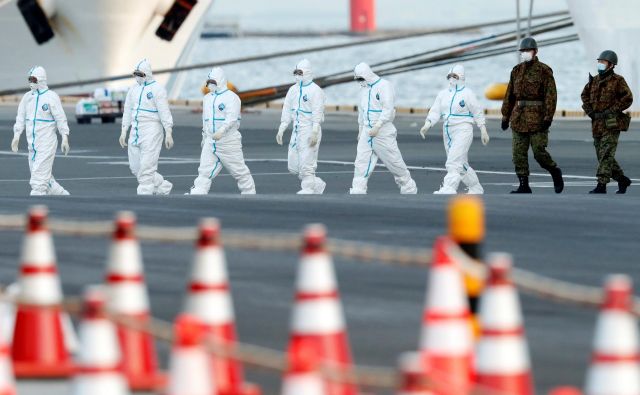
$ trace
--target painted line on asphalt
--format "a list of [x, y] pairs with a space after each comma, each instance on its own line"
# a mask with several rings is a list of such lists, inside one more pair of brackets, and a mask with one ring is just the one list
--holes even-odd
[[[516, 176], [515, 172], [480, 170], [474, 169], [476, 173], [480, 174], [501, 175]], [[406, 166], [410, 170], [424, 170], [446, 172], [446, 168], [440, 167], [418, 166]], [[319, 160], [318, 164], [329, 164], [338, 165], [353, 166], [353, 162], [341, 161]], [[563, 174], [563, 178], [568, 178], [590, 180], [595, 180], [596, 176], [589, 176], [575, 175]], [[530, 176], [551, 177], [549, 173], [531, 173]], [[285, 158], [281, 160], [276, 159], [274, 160], [265, 160], [268, 161], [279, 161], [286, 162]], [[376, 167], [385, 168], [387, 167], [382, 164], [377, 164]], [[633, 181], [640, 181], [640, 179], [630, 179]]]
[[[101, 156], [79, 155], [69, 155], [65, 158], [90, 159], [106, 159], [107, 161], [89, 162], [89, 164], [110, 165], [128, 165], [128, 161], [124, 160], [122, 156]], [[161, 157], [158, 163], [163, 165], [178, 164], [196, 164], [200, 161], [192, 158], [176, 157]], [[318, 160], [318, 164], [346, 166], [353, 166], [355, 162], [332, 160]], [[515, 176], [515, 172], [483, 170], [474, 169], [477, 174]], [[424, 170], [431, 171], [446, 172], [446, 168], [442, 167], [422, 166], [406, 166], [410, 170]], [[288, 159], [245, 159], [245, 162], [252, 163], [266, 163], [270, 162], [277, 163], [286, 163]], [[593, 181], [597, 177], [579, 175], [563, 174], [564, 179], [580, 179]], [[0, 155], [27, 156], [29, 153], [15, 153], [8, 151], [0, 151]], [[530, 176], [541, 177], [550, 177], [549, 173], [531, 173]], [[376, 168], [386, 168], [385, 164], [377, 164]], [[640, 179], [631, 178], [631, 181], [640, 182]], [[116, 159], [116, 161], [108, 161], [109, 159]]]
[[[92, 177], [55, 178], [59, 181], [88, 181], [97, 180], [95, 181], [104, 180], [129, 179], [137, 179], [132, 175], [130, 176], [114, 176]], [[262, 176], [282, 176], [280, 175], [294, 176], [289, 172], [270, 172], [266, 173], [252, 173], [253, 177]], [[198, 174], [185, 174], [183, 175], [163, 175], [164, 178], [196, 178]], [[325, 171], [323, 172], [316, 172], [316, 174], [352, 174], [352, 171]], [[0, 182], [29, 182], [29, 179], [0, 179]], [[216, 177], [231, 177], [231, 174], [225, 174], [220, 174]]]

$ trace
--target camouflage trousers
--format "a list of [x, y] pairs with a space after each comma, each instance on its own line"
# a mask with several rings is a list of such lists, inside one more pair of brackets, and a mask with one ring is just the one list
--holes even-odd
[[597, 173], [598, 182], [606, 184], [610, 182], [610, 179], [618, 180], [625, 174], [614, 157], [617, 149], [620, 132], [607, 132], [597, 137], [594, 137], [594, 144], [598, 161], [598, 166]]
[[518, 176], [529, 176], [529, 170], [528, 155], [529, 147], [531, 147], [536, 160], [542, 168], [548, 171], [557, 167], [557, 165], [549, 154], [546, 149], [548, 144], [548, 131], [531, 133], [520, 133], [513, 131], [512, 154], [515, 171]]

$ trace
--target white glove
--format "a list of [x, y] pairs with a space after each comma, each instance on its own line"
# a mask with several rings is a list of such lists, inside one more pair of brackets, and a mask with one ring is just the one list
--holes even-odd
[[282, 122], [279, 127], [279, 129], [276, 136], [276, 140], [279, 145], [283, 145], [283, 137], [284, 133], [288, 126], [288, 124], [284, 122]]
[[172, 129], [166, 129], [165, 132], [165, 145], [166, 149], [170, 150], [174, 145], [173, 137], [172, 136]]
[[486, 126], [482, 125], [484, 126], [480, 127], [481, 133], [481, 141], [484, 146], [485, 146], [489, 143], [490, 139], [489, 135], [487, 131]]
[[11, 143], [11, 149], [13, 153], [18, 152], [19, 142], [20, 138], [20, 134], [14, 134], [14, 136]]
[[127, 141], [126, 143], [127, 135], [127, 129], [122, 129], [121, 134], [119, 138], [119, 143], [123, 149], [124, 148], [127, 147]]
[[381, 121], [378, 121], [370, 130], [368, 134], [369, 134], [370, 137], [376, 137], [378, 134], [383, 124]]
[[213, 140], [217, 141], [221, 139], [224, 135], [226, 132], [228, 128], [228, 125], [225, 124], [219, 128], [218, 129], [212, 136]]
[[309, 139], [309, 146], [312, 147], [316, 146], [318, 142], [321, 130], [320, 128], [320, 124], [313, 124], [312, 133]]
[[426, 139], [426, 135], [428, 130], [430, 129], [432, 125], [430, 121], [428, 120], [426, 120], [424, 125], [420, 130], [419, 132], [423, 139]]
[[66, 157], [70, 150], [70, 147], [68, 139], [68, 135], [63, 135], [62, 138], [61, 146], [60, 147], [62, 152]]

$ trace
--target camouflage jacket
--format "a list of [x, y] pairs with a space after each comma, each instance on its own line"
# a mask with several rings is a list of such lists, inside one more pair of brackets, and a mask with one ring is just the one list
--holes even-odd
[[[513, 68], [501, 111], [504, 121], [510, 121], [511, 128], [516, 132], [525, 133], [530, 133], [542, 131], [544, 122], [552, 122], [556, 111], [557, 97], [556, 87], [552, 69], [535, 57], [532, 61], [519, 64]], [[537, 102], [542, 102], [535, 105], [522, 103], [522, 101]]]
[[589, 81], [584, 88], [581, 97], [583, 104], [582, 108], [592, 119], [592, 132], [594, 137], [600, 136], [608, 131], [618, 131], [624, 127], [607, 129], [605, 122], [606, 116], [616, 116], [618, 125], [622, 126], [621, 113], [630, 107], [633, 101], [633, 95], [628, 85], [623, 77], [611, 70], [601, 75], [589, 76]]

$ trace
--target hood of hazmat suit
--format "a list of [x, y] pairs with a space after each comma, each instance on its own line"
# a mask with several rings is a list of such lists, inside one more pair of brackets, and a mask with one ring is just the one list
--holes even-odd
[[47, 81], [47, 77], [45, 69], [41, 66], [36, 66], [31, 69], [29, 73], [29, 77], [33, 77], [37, 78], [38, 83], [34, 84], [30, 84], [31, 90], [44, 90], [48, 89]]
[[454, 85], [450, 84], [450, 88], [453, 89], [458, 89], [458, 90], [464, 87], [465, 85], [465, 71], [464, 66], [460, 64], [457, 64], [450, 68], [447, 75], [454, 74], [458, 76], [459, 77], [458, 82]]
[[313, 76], [311, 64], [309, 60], [307, 59], [303, 59], [296, 65], [296, 69], [300, 70], [303, 72], [302, 79], [303, 84], [307, 84], [313, 80]]
[[151, 66], [150, 62], [146, 59], [143, 59], [136, 64], [134, 71], [135, 72], [137, 71], [145, 74], [144, 78], [140, 80], [139, 84], [153, 81], [153, 75]]
[[357, 78], [364, 78], [367, 84], [372, 85], [381, 78], [378, 75], [374, 73], [368, 64], [364, 63], [360, 63], [355, 67], [354, 72], [354, 76]]
[[216, 67], [210, 71], [208, 75], [208, 79], [215, 80], [217, 85], [216, 92], [222, 92], [228, 89], [228, 84], [226, 76], [222, 68]]

